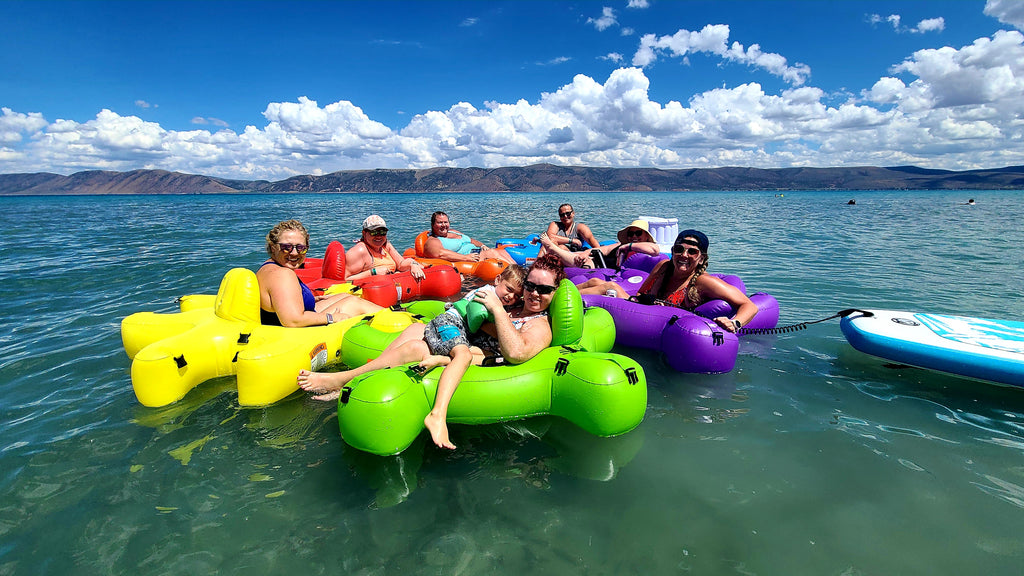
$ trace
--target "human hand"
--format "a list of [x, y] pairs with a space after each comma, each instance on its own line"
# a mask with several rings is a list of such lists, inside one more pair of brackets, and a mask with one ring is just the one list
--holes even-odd
[[737, 332], [738, 328], [734, 320], [724, 316], [714, 318], [714, 321], [723, 328], [729, 332], [733, 333]]
[[493, 290], [478, 290], [474, 295], [474, 301], [481, 303], [493, 314], [497, 314], [504, 311], [504, 304]]
[[413, 278], [418, 281], [425, 279], [425, 273], [423, 267], [420, 263], [414, 261], [410, 267], [410, 271]]
[[594, 267], [593, 261], [591, 257], [585, 254], [576, 254], [573, 261], [575, 267], [582, 268]]

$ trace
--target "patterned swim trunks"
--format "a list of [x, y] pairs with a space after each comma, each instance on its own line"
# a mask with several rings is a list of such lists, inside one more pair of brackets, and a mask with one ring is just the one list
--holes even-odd
[[424, 340], [427, 344], [431, 354], [436, 355], [448, 356], [453, 348], [459, 344], [469, 346], [466, 326], [461, 316], [456, 313], [444, 313], [433, 319], [426, 327], [424, 334]]

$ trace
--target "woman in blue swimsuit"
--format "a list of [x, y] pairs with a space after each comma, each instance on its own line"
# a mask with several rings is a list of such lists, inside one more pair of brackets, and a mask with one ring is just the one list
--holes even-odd
[[382, 308], [376, 304], [348, 294], [317, 296], [299, 279], [295, 272], [304, 263], [309, 245], [309, 235], [304, 226], [297, 219], [278, 223], [266, 236], [266, 248], [270, 258], [256, 272], [260, 293], [261, 320], [262, 324], [296, 327], [326, 325], [354, 315], [374, 313]]

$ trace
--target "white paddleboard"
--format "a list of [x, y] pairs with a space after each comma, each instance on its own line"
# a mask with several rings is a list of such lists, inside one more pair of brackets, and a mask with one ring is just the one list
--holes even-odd
[[841, 331], [854, 348], [862, 352], [900, 363], [1008, 385], [1024, 387], [1024, 322], [885, 310], [858, 310], [841, 319]]

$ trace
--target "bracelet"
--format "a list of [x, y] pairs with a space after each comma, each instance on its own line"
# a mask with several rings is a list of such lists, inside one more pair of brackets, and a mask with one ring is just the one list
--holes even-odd
[[329, 325], [334, 323], [334, 319], [332, 314], [328, 312], [327, 311], [326, 316], [327, 324]]
[[371, 275], [377, 275], [377, 272], [375, 267], [373, 268], [371, 268]]
[[742, 325], [742, 323], [738, 320], [734, 318], [732, 321], [734, 325], [736, 330], [737, 330], [741, 329]]

